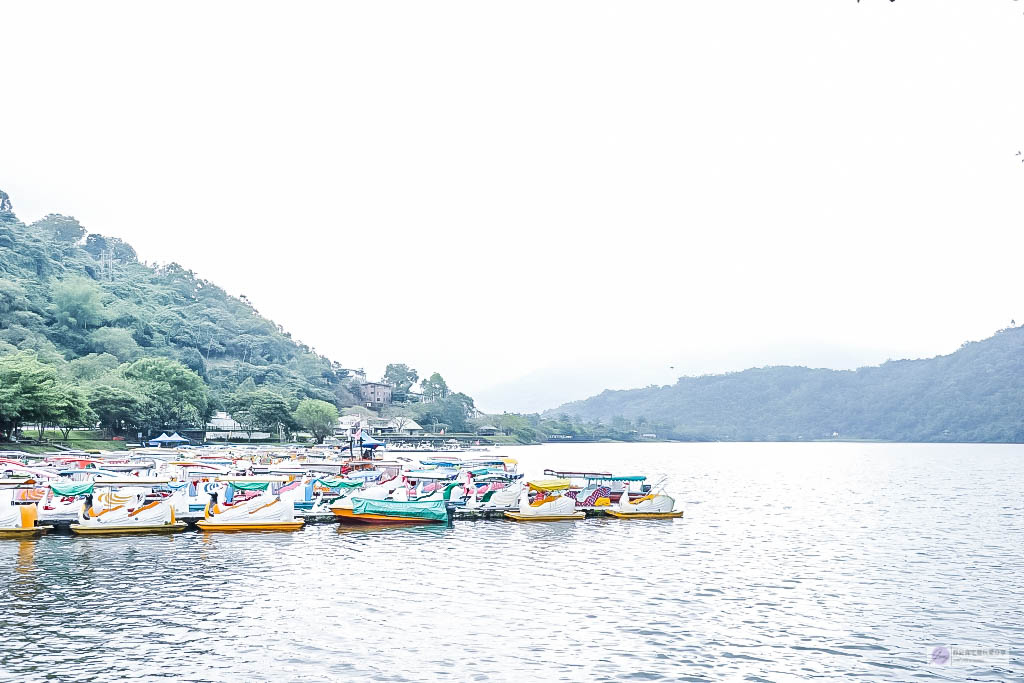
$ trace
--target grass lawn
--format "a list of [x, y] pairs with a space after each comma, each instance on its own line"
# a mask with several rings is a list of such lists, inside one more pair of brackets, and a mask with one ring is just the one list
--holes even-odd
[[47, 453], [56, 450], [50, 447], [11, 443], [0, 443], [0, 452], [9, 451], [15, 451], [36, 454]]
[[[88, 430], [72, 430], [69, 434], [67, 442], [63, 441], [63, 434], [57, 430], [45, 430], [44, 438], [67, 446], [71, 448], [83, 450], [103, 450], [116, 451], [125, 450], [138, 444], [124, 441], [112, 441], [104, 438], [103, 432]], [[23, 444], [1, 443], [0, 450], [19, 450], [30, 453], [43, 453], [58, 450], [48, 446], [38, 446]], [[24, 430], [24, 438], [38, 438], [37, 430]]]

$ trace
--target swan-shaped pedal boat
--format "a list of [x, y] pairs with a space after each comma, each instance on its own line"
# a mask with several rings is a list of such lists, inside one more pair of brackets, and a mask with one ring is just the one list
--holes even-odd
[[21, 480], [9, 486], [0, 486], [0, 537], [26, 537], [40, 535], [45, 533], [53, 528], [52, 526], [35, 526], [38, 513], [38, 508], [37, 504], [25, 505], [15, 505], [15, 488], [21, 488], [25, 485]]
[[119, 480], [98, 478], [79, 510], [77, 524], [72, 524], [71, 529], [74, 533], [83, 535], [176, 532], [186, 529], [186, 524], [177, 521], [172, 498], [145, 501], [152, 493], [153, 487], [167, 484], [169, 480], [159, 479], [144, 479], [132, 477]]
[[662, 493], [649, 494], [632, 501], [628, 500], [628, 495], [622, 495], [616, 509], [608, 509], [606, 513], [616, 518], [627, 519], [666, 519], [683, 517], [683, 510], [673, 511], [675, 500], [669, 495]]
[[295, 531], [303, 526], [304, 520], [295, 518], [293, 495], [297, 492], [297, 488], [280, 495], [272, 493], [270, 485], [274, 483], [287, 483], [288, 477], [267, 477], [265, 478], [242, 478], [222, 479], [226, 484], [242, 491], [262, 491], [254, 497], [228, 504], [220, 504], [219, 499], [220, 491], [209, 491], [210, 500], [205, 509], [204, 519], [198, 522], [196, 526], [205, 531], [273, 530], [284, 531]]
[[[505, 517], [518, 521], [564, 521], [582, 519], [587, 515], [582, 511], [576, 511], [576, 501], [562, 494], [569, 489], [570, 481], [566, 479], [554, 479], [528, 482], [528, 488], [523, 488], [520, 495], [518, 512], [504, 512]], [[530, 503], [528, 489], [536, 492], [536, 499]]]
[[446, 489], [436, 488], [432, 494], [419, 497], [410, 498], [407, 479], [403, 477], [387, 482], [380, 486], [367, 489], [330, 508], [337, 518], [348, 521], [375, 524], [407, 524], [446, 523], [448, 519], [447, 501], [445, 497]]

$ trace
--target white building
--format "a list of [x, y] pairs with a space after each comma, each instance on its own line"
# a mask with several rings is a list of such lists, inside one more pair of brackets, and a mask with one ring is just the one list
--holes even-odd
[[255, 431], [249, 433], [225, 411], [216, 411], [206, 425], [206, 440], [213, 440], [268, 439], [278, 436], [267, 432]]

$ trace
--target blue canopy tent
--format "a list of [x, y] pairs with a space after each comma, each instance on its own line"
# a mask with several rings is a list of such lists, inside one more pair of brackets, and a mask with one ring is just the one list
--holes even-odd
[[[358, 440], [353, 442], [352, 446], [364, 449], [368, 449], [372, 450], [378, 447], [386, 445], [384, 443], [369, 437], [362, 437]], [[345, 450], [349, 448], [349, 445], [344, 445], [341, 450]]]

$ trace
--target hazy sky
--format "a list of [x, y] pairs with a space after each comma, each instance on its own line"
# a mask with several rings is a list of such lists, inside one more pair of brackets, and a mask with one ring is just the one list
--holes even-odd
[[[1023, 268], [1024, 130], [1024, 6], [1010, 0], [848, 0], [672, 2], [472, 2], [4, 3], [0, 17], [0, 183], [26, 222], [53, 211], [76, 216], [89, 230], [127, 239], [145, 261], [177, 261], [235, 294], [246, 294], [259, 310], [332, 359], [379, 374], [387, 362], [407, 362], [425, 374], [435, 370], [490, 409], [548, 407], [604, 388], [671, 382], [677, 376], [779, 362], [841, 367], [948, 352], [1024, 316]], [[546, 397], [520, 401], [515, 387], [539, 384]]]

